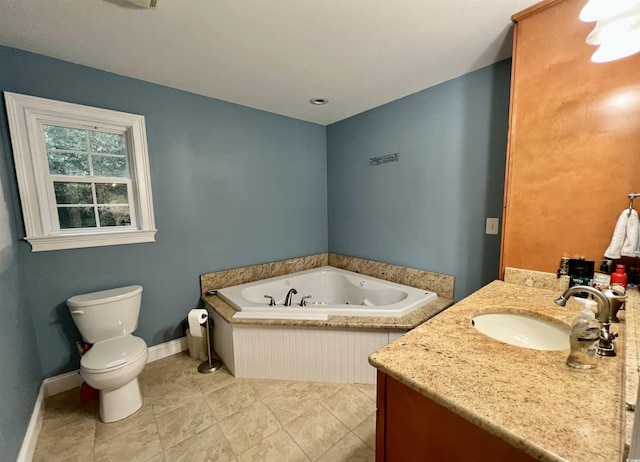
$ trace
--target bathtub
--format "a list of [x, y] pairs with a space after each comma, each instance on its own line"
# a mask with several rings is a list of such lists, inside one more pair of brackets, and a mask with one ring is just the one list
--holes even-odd
[[[239, 285], [218, 290], [218, 295], [237, 310], [233, 318], [325, 320], [332, 316], [401, 317], [438, 298], [436, 293], [399, 284], [328, 266], [322, 267]], [[285, 297], [292, 288], [298, 292], [293, 296], [291, 306], [284, 306]], [[269, 306], [270, 299], [264, 296], [274, 297], [276, 306]], [[305, 297], [306, 306], [301, 306], [302, 297]]]

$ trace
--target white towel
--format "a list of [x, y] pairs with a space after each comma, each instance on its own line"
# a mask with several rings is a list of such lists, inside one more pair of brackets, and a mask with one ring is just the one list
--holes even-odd
[[621, 258], [621, 250], [625, 240], [627, 224], [629, 219], [629, 210], [625, 209], [620, 215], [616, 224], [610, 244], [604, 254], [606, 258], [615, 260]]
[[638, 242], [640, 226], [640, 221], [638, 215], [636, 211], [632, 209], [630, 214], [628, 220], [626, 228], [626, 234], [621, 251], [621, 255], [629, 257], [635, 257], [638, 246]]

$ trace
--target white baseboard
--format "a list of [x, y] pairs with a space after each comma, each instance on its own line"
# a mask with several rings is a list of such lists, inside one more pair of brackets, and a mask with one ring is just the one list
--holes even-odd
[[156, 345], [148, 348], [148, 356], [147, 363], [153, 362], [175, 354], [179, 353], [188, 349], [187, 340], [186, 336]]
[[44, 398], [48, 397], [79, 387], [83, 381], [78, 369], [64, 374], [44, 379], [43, 383], [44, 393]]
[[[41, 429], [45, 406], [45, 398], [79, 387], [83, 381], [78, 369], [64, 374], [44, 379], [40, 388], [18, 458], [18, 462], [27, 462], [31, 461], [35, 452], [38, 437]], [[175, 354], [179, 353], [188, 349], [186, 337], [182, 337], [177, 339], [157, 345], [148, 348], [148, 356], [147, 363], [153, 362]]]
[[36, 448], [38, 438], [42, 425], [44, 413], [45, 398], [44, 387], [44, 382], [40, 387], [28, 427], [16, 462], [28, 462], [32, 461]]

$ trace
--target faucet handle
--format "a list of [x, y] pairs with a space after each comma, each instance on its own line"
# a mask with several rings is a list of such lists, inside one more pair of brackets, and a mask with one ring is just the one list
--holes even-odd
[[307, 299], [312, 298], [312, 295], [308, 295], [301, 298], [299, 305], [300, 306], [302, 307], [307, 306], [306, 298]]
[[268, 298], [270, 299], [269, 306], [275, 306], [276, 304], [274, 297], [273, 297], [269, 295], [264, 295], [264, 298]]

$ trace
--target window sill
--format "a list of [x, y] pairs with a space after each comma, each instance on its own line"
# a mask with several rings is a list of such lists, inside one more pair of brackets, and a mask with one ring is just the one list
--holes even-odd
[[45, 236], [25, 237], [24, 239], [30, 243], [34, 252], [95, 247], [139, 243], [155, 242], [155, 235], [158, 230], [137, 230], [133, 231], [124, 231], [106, 233], [84, 234], [72, 234]]

